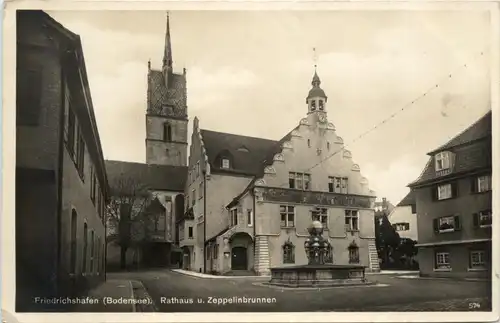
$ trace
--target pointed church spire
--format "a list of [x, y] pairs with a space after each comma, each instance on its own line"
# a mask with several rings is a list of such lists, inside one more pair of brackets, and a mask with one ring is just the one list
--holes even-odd
[[165, 44], [163, 62], [163, 67], [167, 67], [171, 69], [173, 64], [172, 59], [172, 50], [170, 33], [169, 14], [167, 11], [167, 22], [166, 29]]

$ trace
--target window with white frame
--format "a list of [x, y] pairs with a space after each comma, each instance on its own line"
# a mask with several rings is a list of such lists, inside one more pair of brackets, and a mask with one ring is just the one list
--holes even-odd
[[452, 186], [449, 182], [448, 184], [440, 185], [437, 188], [437, 196], [438, 200], [443, 200], [448, 199], [452, 197]]
[[473, 269], [484, 269], [486, 266], [486, 252], [483, 250], [474, 250], [470, 251], [470, 268]]
[[438, 219], [437, 220], [438, 226], [437, 231], [441, 232], [439, 233], [445, 232], [449, 232], [453, 231], [457, 228], [456, 217], [457, 216], [445, 216]]
[[450, 157], [450, 152], [442, 152], [435, 155], [435, 170], [438, 171], [439, 171], [451, 168]]
[[312, 221], [318, 221], [322, 223], [324, 229], [328, 228], [328, 209], [326, 208], [316, 208], [311, 211], [312, 219]]
[[410, 224], [408, 223], [396, 223], [392, 225], [394, 226], [392, 227], [396, 230], [394, 231], [409, 231], [410, 227]]
[[281, 219], [280, 226], [283, 227], [294, 227], [295, 211], [294, 206], [280, 205], [280, 213]]
[[232, 208], [230, 211], [230, 226], [232, 227], [237, 225], [238, 223], [238, 212], [237, 208]]
[[358, 221], [359, 223], [358, 212], [357, 210], [345, 210], [345, 226], [347, 231], [357, 231], [359, 230]]
[[253, 224], [253, 211], [250, 209], [248, 209], [247, 212], [247, 222], [248, 226], [252, 226]]
[[311, 179], [310, 174], [304, 173], [290, 172], [289, 175], [289, 187], [295, 189], [308, 190], [310, 189], [310, 185]]
[[348, 180], [346, 177], [329, 177], [329, 181], [328, 186], [329, 192], [345, 194], [347, 194]]
[[225, 158], [222, 158], [221, 163], [221, 167], [225, 169], [229, 169], [230, 167], [230, 163], [229, 159]]
[[478, 214], [479, 220], [478, 218], [479, 226], [482, 227], [490, 227], [492, 224], [492, 212], [491, 210], [487, 210], [485, 211], [480, 211]]
[[477, 179], [477, 192], [479, 193], [486, 192], [491, 190], [491, 175], [486, 175], [482, 176], [479, 176]]
[[451, 268], [450, 263], [450, 256], [448, 252], [436, 252], [435, 257], [435, 268], [438, 269], [449, 269]]

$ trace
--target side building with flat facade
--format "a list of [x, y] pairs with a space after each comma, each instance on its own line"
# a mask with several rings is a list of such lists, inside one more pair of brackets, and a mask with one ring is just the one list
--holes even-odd
[[104, 213], [108, 199], [108, 185], [102, 150], [92, 102], [80, 37], [65, 28], [42, 10], [17, 10], [16, 147], [16, 311], [39, 311], [48, 310], [33, 302], [33, 297], [77, 296], [103, 281], [105, 276], [105, 218]]
[[444, 145], [429, 153], [430, 158], [419, 178], [408, 186], [415, 192], [416, 207], [418, 216], [418, 256], [421, 276], [454, 277], [487, 277], [491, 276], [492, 206], [492, 121], [491, 111]]

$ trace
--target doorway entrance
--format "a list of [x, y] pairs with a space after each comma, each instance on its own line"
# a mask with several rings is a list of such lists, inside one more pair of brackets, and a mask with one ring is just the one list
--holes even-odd
[[247, 248], [243, 247], [233, 247], [232, 250], [231, 269], [234, 270], [247, 270]]

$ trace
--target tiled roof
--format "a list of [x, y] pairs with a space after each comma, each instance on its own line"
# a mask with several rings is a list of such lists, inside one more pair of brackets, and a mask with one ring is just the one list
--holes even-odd
[[163, 108], [166, 106], [174, 107], [172, 111], [168, 112], [170, 116], [182, 118], [187, 118], [185, 87], [185, 76], [180, 74], [171, 73], [169, 76], [169, 82], [168, 89], [165, 85], [164, 77], [162, 71], [150, 70], [148, 77], [148, 101], [149, 99], [148, 113], [155, 114], [162, 114]]
[[416, 204], [415, 195], [413, 190], [412, 190], [396, 205], [399, 206], [409, 206], [414, 205]]
[[142, 185], [151, 190], [161, 190], [168, 191], [183, 192], [185, 187], [185, 182], [187, 178], [187, 167], [183, 166], [177, 166], [155, 165], [142, 163], [118, 161], [106, 160], [106, 168], [111, 188], [111, 189], [116, 191], [116, 187], [112, 187], [122, 178], [132, 180], [136, 183]]
[[428, 153], [429, 155], [433, 155], [438, 152], [447, 150], [460, 145], [466, 144], [473, 141], [490, 136], [491, 136], [492, 126], [492, 112], [490, 111], [482, 117], [469, 127], [442, 146]]
[[436, 177], [435, 164], [431, 156], [419, 178], [407, 186], [412, 187], [427, 183], [435, 179], [443, 179], [465, 173], [490, 167], [492, 162], [491, 131], [491, 111], [478, 121], [444, 145], [432, 152], [433, 154], [445, 150], [449, 150], [455, 152], [455, 159], [453, 172], [449, 175]]
[[[264, 170], [263, 161], [270, 158], [272, 163], [272, 157], [271, 152], [276, 151], [280, 145], [278, 141], [219, 132], [209, 130], [201, 129], [202, 138], [208, 157], [212, 172], [227, 172], [238, 173], [255, 176]], [[220, 154], [228, 154], [232, 160], [231, 170], [220, 169], [220, 165], [216, 162]]]

